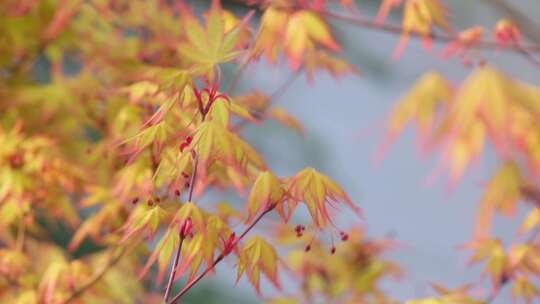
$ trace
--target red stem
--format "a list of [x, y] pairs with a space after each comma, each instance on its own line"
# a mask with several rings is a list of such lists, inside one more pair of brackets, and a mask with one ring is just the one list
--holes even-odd
[[[324, 11], [316, 10], [315, 12], [322, 14], [324, 16], [366, 28], [390, 33], [400, 35], [407, 31], [402, 26], [382, 23], [382, 24], [375, 23], [373, 20], [356, 16], [348, 16], [328, 11]], [[530, 53], [536, 52], [540, 52], [540, 44], [531, 44], [525, 45], [521, 44], [517, 45], [514, 44], [503, 47], [498, 42], [489, 40], [481, 40], [470, 47], [476, 48], [491, 49], [495, 49], [503, 51], [510, 51], [523, 54], [523, 49]], [[459, 41], [457, 36], [450, 34], [444, 34], [432, 32], [425, 34], [426, 35], [409, 30], [408, 35], [415, 38], [429, 38], [441, 42], [448, 42]]]
[[[194, 279], [187, 283], [180, 292], [176, 295], [174, 297], [169, 304], [174, 304], [197, 283], [207, 274], [214, 269], [216, 265], [224, 259], [226, 255], [222, 252], [214, 261], [212, 265], [208, 266], [205, 270]], [[234, 244], [233, 248], [237, 246], [237, 245], [258, 222], [268, 213], [274, 209], [275, 205], [270, 205], [267, 209], [258, 216], [242, 233], [238, 238]]]
[[183, 235], [181, 233], [180, 236], [180, 242], [176, 252], [175, 258], [173, 264], [168, 281], [165, 293], [163, 299], [163, 303], [167, 303], [174, 281], [176, 274], [181, 253], [182, 246], [184, 239]]
[[[176, 274], [181, 254], [181, 251], [184, 239], [184, 236], [181, 230], [179, 234], [180, 236], [180, 242], [177, 249], [176, 253], [175, 258], [172, 265], [165, 293], [163, 299], [163, 303], [167, 303], [174, 281]], [[188, 201], [191, 202], [193, 197], [193, 193], [197, 175], [198, 163], [198, 155], [194, 152], [194, 159], [193, 170], [190, 181], [190, 185], [188, 197]]]

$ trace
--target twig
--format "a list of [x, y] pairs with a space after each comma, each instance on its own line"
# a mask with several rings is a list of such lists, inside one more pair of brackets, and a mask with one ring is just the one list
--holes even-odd
[[227, 95], [233, 95], [235, 91], [240, 79], [242, 75], [246, 69], [250, 61], [250, 57], [248, 57], [248, 58], [244, 60], [236, 72], [232, 81], [227, 89]]
[[[507, 284], [511, 282], [510, 278], [503, 275], [503, 278], [499, 287], [492, 292], [484, 301], [484, 304], [489, 304], [493, 302], [496, 299], [500, 292], [502, 288], [504, 288]], [[540, 229], [537, 227], [531, 234], [527, 239], [527, 243], [534, 241], [540, 233]]]
[[[268, 97], [269, 101], [262, 110], [261, 113], [257, 113], [262, 116], [263, 116], [270, 106], [284, 94], [291, 86], [301, 73], [301, 69], [289, 75], [289, 76], [280, 86], [271, 93]], [[232, 127], [232, 131], [238, 131], [242, 129], [247, 123], [249, 121], [244, 119], [240, 121]]]
[[505, 0], [490, 0], [485, 2], [497, 10], [501, 11], [503, 15], [507, 16], [511, 21], [516, 23], [525, 36], [526, 36], [532, 41], [536, 43], [540, 43], [540, 33], [538, 30], [538, 24], [534, 22], [531, 18], [507, 1]]
[[[315, 11], [327, 17], [369, 29], [381, 31], [397, 35], [401, 35], [406, 31], [402, 26], [383, 23], [382, 24], [374, 23], [371, 19], [354, 16], [348, 16], [324, 10], [317, 10]], [[513, 44], [502, 47], [499, 42], [488, 40], [481, 40], [469, 47], [473, 48], [486, 49], [490, 49], [513, 52], [523, 54], [523, 49], [530, 53], [535, 53], [540, 52], [540, 44], [525, 44], [515, 45]], [[419, 32], [409, 31], [408, 36], [415, 38], [429, 38], [436, 41], [445, 43], [449, 42], [460, 41], [455, 35], [432, 32], [425, 34], [417, 33]]]
[[181, 233], [180, 235], [179, 246], [178, 246], [173, 264], [173, 265], [171, 269], [170, 274], [167, 285], [163, 300], [164, 303], [167, 303], [172, 287], [175, 278], [180, 257], [181, 253], [182, 246], [184, 239], [183, 235]]
[[24, 249], [26, 226], [24, 222], [24, 218], [21, 218], [19, 222], [19, 226], [17, 234], [16, 247], [18, 251], [23, 251]]
[[73, 291], [62, 303], [65, 304], [72, 302], [80, 296], [87, 290], [103, 278], [108, 271], [119, 262], [122, 258], [128, 251], [127, 246], [122, 248], [120, 252], [116, 256], [112, 256], [112, 251], [109, 258], [109, 259], [102, 269], [96, 273], [90, 280], [83, 284], [78, 288]]
[[[178, 246], [173, 263], [171, 267], [170, 273], [163, 300], [164, 303], [167, 303], [176, 275], [177, 270], [181, 254], [182, 247], [184, 239], [184, 235], [182, 231], [179, 232], [180, 238], [179, 244]], [[188, 197], [188, 201], [191, 202], [193, 195], [193, 191], [196, 180], [198, 165], [198, 155], [195, 153], [193, 153], [193, 170], [190, 181], [190, 185]]]
[[[204, 271], [195, 278], [186, 284], [180, 292], [176, 295], [173, 298], [169, 304], [174, 304], [197, 283], [206, 275], [215, 268], [215, 266], [219, 263], [225, 258], [228, 253], [222, 252], [214, 261], [211, 265], [207, 267]], [[234, 243], [232, 247], [234, 249], [237, 245], [258, 222], [268, 213], [274, 209], [275, 205], [270, 205], [267, 209], [258, 216], [243, 232]]]
[[192, 175], [190, 181], [190, 185], [188, 197], [188, 202], [191, 202], [192, 200], [194, 189], [195, 184], [197, 175], [198, 167], [198, 156], [193, 150], [193, 170]]

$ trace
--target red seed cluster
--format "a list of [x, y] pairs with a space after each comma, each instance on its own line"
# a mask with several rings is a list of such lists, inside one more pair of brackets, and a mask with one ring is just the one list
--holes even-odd
[[347, 241], [349, 239], [349, 235], [346, 233], [342, 231], [340, 232], [341, 240], [343, 241]]
[[303, 235], [303, 231], [305, 231], [305, 226], [301, 225], [297, 225], [295, 228], [296, 236], [298, 237], [302, 237]]

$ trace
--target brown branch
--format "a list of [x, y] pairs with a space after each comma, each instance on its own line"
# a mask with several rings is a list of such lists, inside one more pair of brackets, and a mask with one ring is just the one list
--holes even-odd
[[540, 43], [540, 33], [538, 30], [538, 24], [534, 22], [531, 18], [511, 4], [504, 0], [488, 0], [490, 1], [485, 1], [503, 14], [509, 17], [512, 21], [516, 23], [525, 36], [535, 43]]
[[[169, 304], [174, 304], [186, 293], [205, 276], [214, 269], [216, 265], [222, 261], [230, 251], [229, 249], [228, 252], [223, 252], [215, 259], [213, 263], [209, 266], [200, 274], [195, 278], [186, 284], [178, 294], [174, 296]], [[275, 208], [275, 205], [270, 205], [267, 209], [260, 214], [243, 232], [236, 240], [233, 244], [231, 250], [235, 248], [238, 244], [253, 228], [264, 216]]]
[[[370, 19], [356, 16], [349, 16], [327, 11], [323, 11], [317, 10], [317, 12], [324, 16], [340, 21], [366, 28], [374, 30], [381, 31], [396, 35], [401, 35], [406, 31], [402, 26], [383, 23], [384, 24], [379, 24]], [[481, 40], [470, 46], [472, 48], [497, 50], [513, 52], [522, 54], [524, 50], [530, 53], [535, 53], [540, 52], [540, 44], [526, 44], [501, 46], [498, 42], [490, 40]], [[442, 33], [431, 32], [425, 35], [417, 32], [409, 31], [408, 34], [411, 37], [420, 39], [423, 38], [429, 38], [435, 41], [445, 43], [459, 41], [458, 37], [454, 35]]]
[[[265, 113], [271, 105], [285, 93], [291, 86], [301, 73], [301, 69], [293, 73], [276, 89], [268, 96], [269, 102], [265, 106], [260, 113], [255, 113], [263, 117]], [[249, 121], [244, 119], [240, 121], [232, 127], [232, 131], [238, 131], [245, 127], [248, 122]]]
[[123, 256], [128, 252], [127, 247], [123, 247], [119, 253], [114, 257], [111, 250], [109, 258], [107, 262], [101, 270], [97, 272], [85, 283], [80, 286], [71, 293], [62, 303], [65, 304], [69, 303], [75, 300], [105, 276], [107, 272], [119, 262], [120, 262]]
[[[182, 227], [180, 233], [179, 231], [180, 240], [171, 269], [163, 300], [164, 303], [167, 303], [175, 279], [178, 266], [181, 254], [182, 247], [185, 235], [184, 234], [184, 227]], [[193, 170], [190, 181], [190, 185], [188, 197], [188, 201], [191, 202], [193, 195], [194, 187], [196, 180], [197, 173], [198, 167], [198, 155], [195, 153], [193, 153]]]
[[180, 258], [182, 246], [184, 240], [184, 236], [180, 233], [180, 242], [178, 247], [176, 253], [172, 267], [170, 273], [163, 300], [163, 303], [167, 303], [169, 297], [171, 292], [173, 283], [176, 276], [177, 268]]

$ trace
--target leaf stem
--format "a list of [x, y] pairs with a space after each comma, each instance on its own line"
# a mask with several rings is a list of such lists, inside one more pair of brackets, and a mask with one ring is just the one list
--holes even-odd
[[[374, 30], [381, 31], [397, 35], [401, 35], [406, 31], [402, 26], [383, 23], [377, 23], [370, 19], [356, 16], [349, 16], [324, 10], [316, 10], [315, 12], [319, 13], [327, 17], [354, 25]], [[512, 44], [502, 48], [498, 42], [490, 40], [481, 40], [470, 47], [482, 49], [492, 49], [521, 53], [525, 50], [532, 53], [540, 52], [540, 44], [520, 44], [518, 45]], [[420, 39], [423, 38], [428, 38], [440, 42], [448, 42], [459, 41], [458, 37], [452, 34], [447, 34], [432, 32], [425, 34], [418, 33], [413, 31], [409, 31], [408, 36]]]
[[113, 252], [111, 251], [107, 262], [100, 271], [96, 272], [87, 282], [83, 284], [72, 292], [62, 303], [65, 304], [69, 303], [75, 300], [80, 296], [87, 290], [90, 288], [104, 277], [106, 273], [122, 259], [128, 251], [126, 246], [121, 249], [119, 253], [115, 256], [113, 256]]
[[[207, 267], [204, 271], [195, 278], [187, 283], [178, 294], [175, 295], [169, 304], [174, 304], [197, 283], [206, 275], [215, 268], [215, 266], [219, 263], [225, 258], [226, 255], [223, 251], [214, 261], [211, 265]], [[232, 248], [235, 248], [238, 244], [253, 228], [264, 216], [275, 208], [275, 205], [270, 205], [267, 209], [260, 214], [242, 233], [234, 243]]]
[[[271, 93], [268, 97], [269, 101], [262, 110], [260, 114], [264, 115], [268, 108], [286, 92], [300, 75], [302, 70], [298, 70], [293, 73], [289, 75], [285, 81]], [[232, 130], [237, 131], [241, 130], [246, 125], [248, 121], [244, 119], [240, 121], [232, 127]]]
[[180, 233], [180, 242], [178, 246], [173, 264], [172, 268], [171, 269], [169, 277], [164, 296], [163, 301], [163, 303], [167, 303], [174, 281], [176, 274], [181, 253], [182, 246], [184, 239], [183, 235]]
[[[182, 244], [183, 246], [184, 236], [181, 230], [179, 233], [180, 240], [170, 272], [168, 281], [163, 299], [163, 303], [167, 303], [176, 275], [177, 270], [181, 254]], [[188, 202], [191, 202], [193, 197], [194, 188], [196, 180], [198, 168], [198, 155], [193, 151], [193, 170], [190, 181], [189, 188], [188, 198]]]

